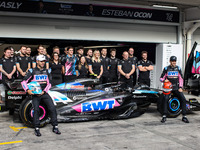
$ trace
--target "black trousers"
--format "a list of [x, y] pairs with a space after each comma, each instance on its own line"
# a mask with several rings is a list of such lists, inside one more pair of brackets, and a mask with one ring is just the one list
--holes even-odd
[[[183, 93], [178, 91], [179, 90], [173, 90], [172, 93], [176, 96], [177, 96], [180, 101], [182, 109], [182, 115], [185, 116], [186, 114], [186, 101], [185, 97]], [[168, 105], [169, 95], [164, 95], [163, 110], [163, 115], [167, 115], [167, 109]]]
[[57, 85], [63, 83], [62, 75], [60, 74], [52, 74], [52, 78], [51, 82], [52, 86]]
[[110, 82], [109, 81], [109, 76], [105, 75], [104, 75], [100, 78], [102, 78], [101, 81], [102, 79], [102, 84]]
[[137, 74], [136, 70], [133, 74], [133, 86], [135, 86], [137, 81]]
[[48, 96], [50, 95], [46, 93], [41, 96], [33, 96], [32, 99], [33, 97], [32, 104], [33, 102], [34, 112], [33, 119], [34, 127], [36, 128], [40, 127], [39, 114], [40, 113], [39, 108], [40, 102], [43, 101], [47, 106], [50, 113], [51, 120], [52, 126], [56, 126], [58, 125], [57, 120], [57, 114], [56, 109], [50, 96]]
[[139, 84], [144, 84], [149, 86], [150, 88], [150, 79], [143, 79], [139, 78], [138, 81], [139, 79]]
[[112, 73], [109, 78], [109, 82], [118, 82], [118, 77], [116, 75], [112, 75]]
[[121, 75], [120, 80], [122, 83], [121, 87], [124, 88], [130, 87], [133, 88], [133, 78], [131, 75], [130, 79], [128, 79]]
[[64, 81], [66, 82], [70, 82], [77, 79], [76, 75], [66, 75], [68, 76], [64, 76]]

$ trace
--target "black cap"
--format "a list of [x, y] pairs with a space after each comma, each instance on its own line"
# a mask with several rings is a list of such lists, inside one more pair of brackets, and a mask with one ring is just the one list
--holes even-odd
[[177, 57], [175, 56], [171, 56], [170, 59], [170, 61], [177, 61]]

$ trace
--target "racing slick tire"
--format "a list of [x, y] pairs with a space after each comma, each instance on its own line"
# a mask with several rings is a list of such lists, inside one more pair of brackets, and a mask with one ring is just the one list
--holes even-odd
[[168, 117], [175, 117], [179, 116], [182, 111], [180, 103], [180, 101], [177, 97], [173, 97], [169, 99], [168, 104]]
[[[28, 98], [24, 99], [20, 106], [19, 113], [21, 119], [24, 123], [26, 126], [30, 127], [34, 127], [33, 124], [33, 115], [34, 111], [33, 108], [32, 101], [31, 97], [26, 97]], [[40, 121], [40, 127], [44, 127], [48, 122], [49, 118], [49, 113], [46, 105], [41, 102], [39, 107], [40, 109], [39, 119]]]
[[[177, 97], [173, 97], [173, 96], [168, 100], [167, 109], [167, 116], [170, 117], [174, 118], [178, 116], [179, 116], [182, 111], [181, 104], [180, 106], [180, 101]], [[162, 115], [163, 113], [163, 98], [164, 98], [162, 94], [160, 97], [160, 98], [157, 103], [157, 109]]]

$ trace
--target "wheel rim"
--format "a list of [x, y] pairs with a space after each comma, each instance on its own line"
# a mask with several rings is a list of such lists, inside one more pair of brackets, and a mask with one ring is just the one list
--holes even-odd
[[[33, 117], [34, 113], [32, 102], [31, 100], [26, 106], [25, 110], [24, 111], [24, 115], [25, 119], [24, 117], [25, 121], [26, 121], [30, 122], [32, 125], [33, 121]], [[48, 114], [46, 110], [45, 106], [41, 106], [40, 104], [39, 108], [40, 112], [39, 113], [39, 119], [41, 122], [47, 119], [48, 118]]]
[[169, 103], [169, 107], [172, 112], [175, 112], [180, 109], [180, 103], [178, 99], [174, 98], [170, 100]]
[[[40, 110], [39, 108], [39, 115], [40, 113], [39, 118], [40, 122], [43, 118], [44, 120], [45, 114], [46, 116], [46, 111], [44, 107], [43, 106], [39, 106]], [[34, 111], [34, 110], [33, 107], [30, 113], [32, 114], [30, 114], [33, 119]]]

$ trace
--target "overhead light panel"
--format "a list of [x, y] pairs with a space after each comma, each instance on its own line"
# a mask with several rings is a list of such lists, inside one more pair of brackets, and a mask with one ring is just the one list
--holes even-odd
[[153, 5], [153, 7], [161, 8], [174, 9], [178, 9], [178, 7], [174, 6], [161, 5]]

